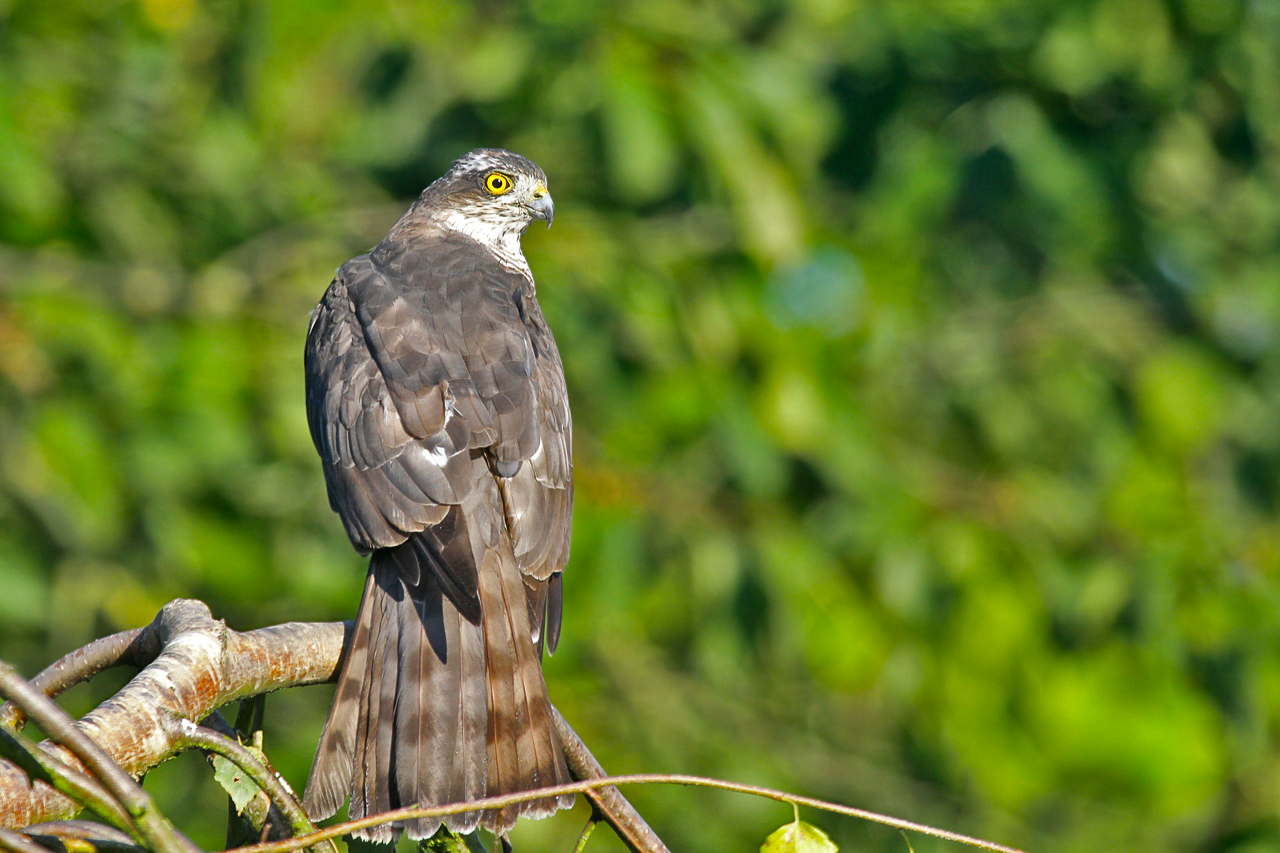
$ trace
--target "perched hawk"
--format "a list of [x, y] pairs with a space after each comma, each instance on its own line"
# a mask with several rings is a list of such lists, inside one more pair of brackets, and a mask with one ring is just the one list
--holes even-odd
[[[543, 171], [528, 159], [504, 150], [480, 149], [467, 154], [427, 188], [375, 249], [343, 264], [312, 316], [305, 352], [307, 419], [322, 461], [330, 501], [358, 552], [373, 554], [351, 644], [307, 786], [304, 805], [315, 819], [334, 814], [349, 796], [352, 819], [414, 804], [429, 806], [569, 782], [541, 671], [541, 649], [555, 650], [561, 620], [561, 572], [568, 560], [572, 500], [571, 423], [561, 359], [535, 297], [534, 282], [519, 241], [533, 219], [552, 221], [554, 209]], [[504, 834], [520, 815], [542, 817], [573, 804], [571, 796], [444, 818], [451, 830], [468, 833], [479, 825]], [[356, 832], [371, 841], [390, 842], [404, 829], [414, 840], [431, 836], [442, 823], [437, 817]]]

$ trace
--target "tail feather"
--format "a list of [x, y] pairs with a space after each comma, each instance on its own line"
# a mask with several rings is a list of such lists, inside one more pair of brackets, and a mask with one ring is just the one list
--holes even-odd
[[[453, 790], [449, 801], [462, 801], [478, 799], [486, 795], [487, 787], [489, 756], [487, 745], [488, 713], [484, 638], [481, 627], [461, 618], [454, 623], [457, 639], [453, 646], [459, 653], [461, 675], [457, 692], [443, 697], [448, 702], [451, 695], [456, 696], [458, 738], [454, 762]], [[476, 811], [446, 818], [445, 824], [454, 832], [472, 832], [477, 826], [482, 816]]]
[[[431, 706], [434, 692], [447, 689], [448, 677], [454, 673], [453, 667], [442, 667], [434, 679], [422, 676], [431, 665], [428, 656], [434, 655], [430, 633], [441, 634], [443, 614], [439, 612], [440, 596], [413, 595], [408, 589], [397, 601], [396, 622], [401, 629], [421, 623], [423, 630], [399, 630], [398, 677], [394, 716], [395, 743], [392, 758], [392, 774], [388, 786], [388, 796], [397, 806], [423, 802], [438, 802], [440, 782], [452, 772], [448, 754], [442, 749], [440, 739], [431, 737], [432, 725], [442, 725], [443, 721]], [[439, 827], [440, 820], [425, 819], [407, 822], [403, 828], [413, 833], [424, 832], [429, 836]], [[435, 643], [444, 645], [438, 637]]]
[[[511, 637], [507, 620], [497, 615], [505, 608], [500, 584], [495, 582], [495, 576], [502, 571], [496, 551], [488, 551], [481, 570], [479, 588], [485, 633], [488, 703], [488, 744], [489, 758], [488, 789], [496, 795], [520, 790], [518, 743], [528, 722], [527, 716], [520, 713], [515, 694], [515, 680], [517, 676], [516, 646]], [[490, 830], [508, 828], [514, 824], [518, 814], [517, 807], [511, 806], [504, 809], [485, 813], [481, 823]]]
[[[483, 762], [485, 750], [483, 737], [468, 736], [467, 718], [484, 714], [483, 697], [469, 700], [463, 688], [468, 671], [483, 672], [484, 658], [476, 653], [480, 630], [458, 614], [428, 575], [426, 582], [408, 590], [401, 613], [400, 682], [396, 699], [395, 776], [390, 787], [396, 807], [420, 803], [442, 804], [484, 797], [484, 786], [470, 781], [466, 766], [472, 753]], [[406, 821], [404, 828], [412, 838], [430, 837], [441, 826], [438, 817]], [[478, 812], [447, 817], [450, 828], [462, 832], [473, 831], [479, 820]], [[407, 630], [420, 623], [422, 631]]]
[[370, 644], [371, 613], [374, 597], [374, 577], [372, 571], [368, 576], [346, 657], [341, 665], [337, 688], [328, 718], [322, 731], [304, 799], [305, 810], [316, 819], [324, 819], [336, 813], [346, 800], [351, 789], [353, 762], [357, 744], [358, 707], [362, 700], [362, 688]]
[[[350, 793], [349, 816], [356, 818], [414, 804], [435, 806], [568, 781], [568, 774], [553, 726], [540, 663], [540, 645], [532, 637], [526, 589], [505, 538], [486, 552], [479, 576], [479, 625], [466, 619], [442, 590], [435, 572], [426, 564], [409, 574], [402, 563], [420, 558], [414, 543], [374, 552], [351, 647], [306, 790], [305, 806], [316, 818], [333, 814]], [[446, 817], [443, 822], [456, 832], [470, 832], [480, 825], [500, 833], [511, 829], [518, 816], [542, 817], [572, 805], [572, 797], [561, 797], [482, 813], [474, 812]], [[442, 823], [439, 819], [408, 820], [401, 825], [370, 828], [355, 834], [373, 842], [391, 842], [403, 830], [416, 839], [432, 836]], [[406, 583], [406, 574], [418, 583]]]
[[[538, 646], [533, 640], [523, 582], [512, 558], [504, 559], [505, 549], [496, 549], [487, 553], [479, 584], [488, 658], [490, 757], [489, 794], [499, 794], [531, 789], [568, 781], [568, 774], [552, 724]], [[496, 832], [510, 830], [518, 816], [544, 817], [572, 804], [572, 796], [532, 801], [486, 813], [483, 825]]]
[[[393, 727], [397, 688], [399, 631], [392, 596], [377, 577], [377, 595], [372, 609], [371, 644], [368, 667], [362, 687], [363, 707], [357, 731], [357, 748], [355, 756], [355, 780], [348, 812], [350, 818], [355, 819], [391, 810], [392, 780]], [[392, 826], [382, 825], [365, 830], [363, 837], [378, 844], [395, 840]]]
[[[428, 697], [423, 697], [423, 690], [429, 684], [426, 679], [412, 677], [410, 673], [421, 673], [425, 667], [424, 650], [430, 649], [425, 632], [401, 632], [399, 647], [397, 699], [395, 706], [395, 731], [407, 733], [407, 737], [397, 743], [393, 755], [393, 768], [392, 787], [398, 789], [410, 804], [431, 799], [431, 779], [424, 779], [423, 769], [432, 765], [431, 749], [435, 744], [425, 723], [424, 707]], [[416, 618], [426, 624], [428, 617], [423, 610], [424, 602], [415, 600], [412, 596], [404, 596], [398, 604], [401, 611], [397, 617], [401, 624]], [[447, 775], [452, 769], [436, 755], [438, 774]]]
[[[527, 768], [521, 780], [522, 789], [569, 783], [570, 779], [563, 755], [563, 748], [555, 729], [550, 712], [550, 704], [541, 667], [541, 639], [534, 645], [522, 639], [531, 637], [527, 625], [521, 625], [523, 611], [517, 598], [524, 588], [519, 579], [503, 574], [503, 583], [508, 597], [516, 599], [507, 611], [513, 634], [521, 651], [518, 658], [517, 696], [523, 697], [529, 720], [527, 749], [520, 749], [522, 768]], [[549, 816], [559, 809], [572, 807], [574, 796], [567, 795], [562, 797], [533, 801], [521, 806], [521, 815], [535, 819]], [[524, 747], [526, 743], [522, 738], [517, 743]]]
[[523, 585], [527, 603], [528, 618], [532, 636], [540, 658], [544, 645], [544, 626], [547, 609], [547, 598], [548, 584], [535, 578], [525, 577]]
[[550, 576], [547, 582], [547, 610], [545, 618], [545, 640], [548, 654], [554, 654], [558, 645], [562, 620], [563, 594], [562, 572], [557, 571]]

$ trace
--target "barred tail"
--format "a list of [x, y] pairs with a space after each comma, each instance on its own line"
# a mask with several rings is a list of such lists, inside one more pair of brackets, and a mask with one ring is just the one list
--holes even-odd
[[[350, 797], [349, 817], [357, 818], [411, 805], [441, 805], [570, 781], [554, 726], [541, 669], [540, 650], [531, 633], [525, 586], [505, 539], [486, 553], [479, 575], [480, 624], [469, 622], [439, 586], [430, 549], [412, 538], [403, 545], [374, 552], [351, 644], [305, 791], [304, 806], [313, 819], [329, 817]], [[470, 832], [480, 825], [500, 833], [510, 829], [518, 816], [543, 817], [573, 804], [571, 796], [541, 800], [483, 813], [473, 811], [443, 819], [453, 831]], [[414, 839], [430, 837], [441, 826], [440, 818], [424, 818], [356, 832], [357, 836], [376, 842], [391, 842], [403, 829]]]

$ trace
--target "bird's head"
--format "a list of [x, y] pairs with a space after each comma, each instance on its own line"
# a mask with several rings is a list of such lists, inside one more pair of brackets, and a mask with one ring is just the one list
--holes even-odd
[[487, 244], [502, 245], [518, 239], [535, 219], [545, 220], [550, 225], [554, 216], [554, 204], [547, 188], [546, 175], [537, 165], [523, 156], [501, 149], [477, 149], [456, 160], [449, 171], [425, 190], [422, 199], [436, 220], [446, 227], [463, 232]]

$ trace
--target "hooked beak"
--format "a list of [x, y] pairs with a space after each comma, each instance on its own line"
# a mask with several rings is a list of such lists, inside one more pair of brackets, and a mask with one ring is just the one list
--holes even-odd
[[544, 186], [540, 186], [535, 190], [534, 197], [526, 206], [531, 212], [534, 218], [547, 221], [549, 229], [554, 218], [554, 204], [551, 196]]

